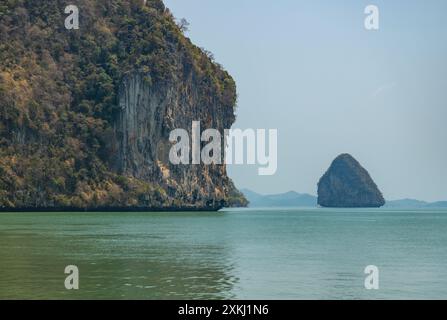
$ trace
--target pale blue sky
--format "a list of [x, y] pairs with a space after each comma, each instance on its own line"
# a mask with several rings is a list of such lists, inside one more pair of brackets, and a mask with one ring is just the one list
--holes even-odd
[[[257, 167], [231, 166], [228, 171], [238, 187], [249, 188], [262, 193], [275, 193], [293, 190], [315, 194], [317, 181], [338, 154], [348, 152], [358, 159], [369, 171], [387, 199], [411, 197], [426, 200], [447, 200], [447, 19], [447, 0], [395, 0], [391, 1], [333, 0], [277, 0], [165, 0], [166, 4], [177, 18], [185, 18], [191, 23], [188, 35], [194, 43], [214, 53], [215, 57], [234, 77], [238, 86], [238, 119], [234, 128], [277, 128], [279, 136], [278, 171], [274, 177], [257, 176]], [[364, 8], [369, 4], [376, 4], [380, 10], [380, 31], [366, 31], [364, 27]]]

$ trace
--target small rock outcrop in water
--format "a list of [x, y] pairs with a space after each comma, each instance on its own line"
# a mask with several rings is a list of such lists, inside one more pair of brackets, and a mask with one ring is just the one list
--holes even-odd
[[342, 154], [335, 159], [328, 170], [319, 181], [318, 186], [318, 205], [325, 207], [343, 208], [380, 207], [384, 205], [385, 201], [382, 194], [370, 176], [366, 169], [363, 168], [358, 161], [348, 154]]

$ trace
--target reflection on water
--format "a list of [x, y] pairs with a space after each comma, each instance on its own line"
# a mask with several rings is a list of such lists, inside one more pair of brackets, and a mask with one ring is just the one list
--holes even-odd
[[[57, 214], [53, 213], [41, 214], [0, 214], [0, 253], [1, 261], [0, 284], [0, 298], [102, 298], [165, 299], [217, 299], [232, 298], [232, 288], [237, 279], [232, 276], [233, 265], [229, 257], [228, 247], [223, 246], [225, 235], [213, 232], [213, 225], [218, 225], [221, 214], [116, 214], [87, 214], [71, 213]], [[80, 272], [80, 291], [66, 291], [64, 285], [64, 270], [66, 265], [78, 265]], [[210, 218], [216, 223], [207, 223]]]
[[[14, 213], [0, 214], [0, 298], [129, 299], [401, 299], [447, 298], [447, 211], [350, 210], [304, 209], [256, 210], [252, 209], [210, 213]], [[364, 288], [364, 267], [373, 264], [380, 268], [380, 291], [369, 291]], [[80, 291], [67, 291], [64, 287], [66, 265], [77, 265], [80, 270]]]

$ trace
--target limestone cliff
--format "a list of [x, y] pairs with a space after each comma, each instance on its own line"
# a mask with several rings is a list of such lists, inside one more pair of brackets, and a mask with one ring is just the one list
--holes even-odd
[[358, 161], [348, 154], [342, 154], [333, 161], [330, 167], [320, 180], [318, 184], [318, 205], [325, 207], [352, 208], [357, 207], [380, 207], [384, 205], [385, 201], [381, 193], [367, 171], [362, 167]]
[[177, 79], [171, 83], [156, 85], [150, 85], [144, 80], [145, 75], [139, 72], [133, 72], [125, 76], [119, 92], [119, 103], [120, 109], [114, 122], [114, 131], [113, 148], [112, 167], [122, 175], [130, 176], [159, 185], [166, 191], [169, 196], [175, 199], [176, 206], [193, 206], [217, 208], [226, 205], [225, 201], [234, 188], [226, 173], [225, 165], [174, 165], [169, 160], [169, 150], [172, 145], [169, 140], [169, 133], [173, 130], [179, 128], [191, 130], [192, 121], [200, 121], [203, 129], [214, 128], [222, 132], [231, 126], [235, 119], [232, 107], [213, 102], [200, 102], [199, 83], [194, 83], [193, 79]]
[[215, 210], [234, 202], [247, 203], [227, 175], [225, 165], [172, 165], [168, 159], [170, 130], [181, 128], [191, 130], [192, 121], [200, 121], [202, 129], [213, 128], [223, 131], [235, 122], [236, 86], [231, 76], [204, 51], [191, 43], [160, 0], [112, 0], [104, 1], [82, 0], [69, 2], [79, 7], [80, 30], [67, 30], [64, 26], [66, 2], [57, 0], [32, 1], [16, 0], [0, 5], [0, 141], [0, 210], [103, 210]]

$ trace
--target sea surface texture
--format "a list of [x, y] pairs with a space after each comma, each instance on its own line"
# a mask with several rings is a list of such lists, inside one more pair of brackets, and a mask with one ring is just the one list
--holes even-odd
[[[333, 209], [238, 209], [212, 213], [0, 213], [0, 298], [19, 299], [291, 299], [447, 299], [447, 210]], [[379, 271], [379, 290], [365, 290], [365, 266], [376, 265]], [[69, 264], [79, 268], [79, 290], [66, 290], [64, 283], [67, 276], [64, 271]]]

